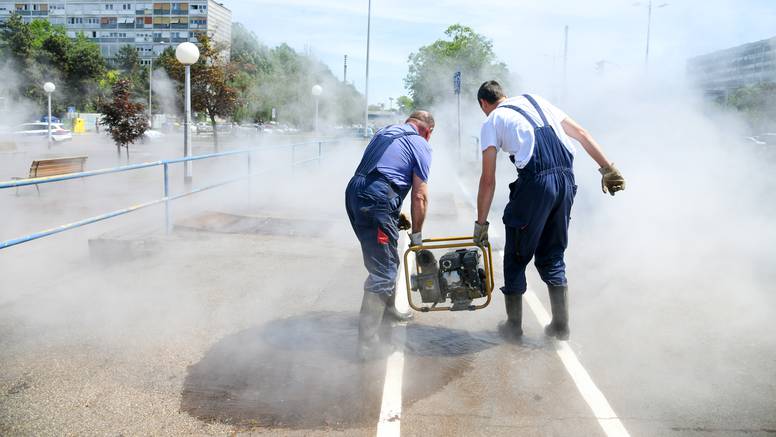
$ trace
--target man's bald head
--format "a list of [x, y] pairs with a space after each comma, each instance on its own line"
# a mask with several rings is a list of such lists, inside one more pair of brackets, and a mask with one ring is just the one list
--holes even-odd
[[413, 112], [404, 123], [409, 123], [415, 125], [418, 129], [418, 133], [422, 136], [428, 140], [435, 126], [435, 122], [433, 117], [431, 113], [427, 111], [423, 110], [419, 110]]

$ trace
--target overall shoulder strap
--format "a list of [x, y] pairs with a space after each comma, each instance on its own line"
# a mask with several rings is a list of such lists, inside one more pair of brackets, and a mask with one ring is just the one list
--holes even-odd
[[382, 157], [391, 145], [396, 139], [409, 136], [419, 135], [415, 132], [402, 131], [398, 133], [386, 133], [376, 135], [367, 147], [361, 162], [356, 170], [356, 174], [360, 174], [365, 176], [374, 170]]
[[539, 114], [545, 126], [549, 125], [548, 120], [547, 120], [543, 111], [538, 104], [534, 98], [528, 94], [526, 94], [522, 95], [528, 100], [537, 111]]
[[533, 119], [522, 109], [516, 106], [508, 105], [502, 105], [504, 106], [499, 106], [501, 107], [511, 109], [519, 113], [531, 124], [534, 129], [536, 129], [539, 127]]

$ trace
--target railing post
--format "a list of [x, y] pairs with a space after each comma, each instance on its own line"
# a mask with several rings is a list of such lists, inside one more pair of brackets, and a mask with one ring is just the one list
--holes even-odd
[[171, 230], [171, 216], [169, 194], [169, 172], [168, 163], [164, 162], [163, 166], [164, 180], [165, 214], [165, 233], [169, 234]]
[[252, 151], [248, 151], [247, 154], [247, 176], [248, 192], [249, 200], [252, 199], [252, 164]]

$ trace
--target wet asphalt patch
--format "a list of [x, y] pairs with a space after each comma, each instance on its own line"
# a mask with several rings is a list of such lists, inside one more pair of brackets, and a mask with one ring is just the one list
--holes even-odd
[[213, 211], [206, 211], [181, 220], [175, 223], [175, 228], [181, 230], [199, 231], [232, 234], [247, 234], [314, 237], [320, 235], [322, 231], [332, 226], [332, 222], [321, 219], [309, 219], [266, 217], [233, 214]]
[[[358, 315], [350, 313], [318, 312], [274, 321], [260, 327], [251, 328], [226, 337], [214, 345], [199, 362], [189, 367], [182, 391], [181, 410], [204, 421], [217, 422], [248, 428], [325, 429], [341, 429], [373, 426], [379, 416], [386, 365], [384, 359], [361, 363], [356, 354]], [[491, 333], [474, 333], [441, 327], [410, 323], [406, 329], [403, 405], [407, 406], [436, 392], [471, 369], [475, 354], [501, 342]]]

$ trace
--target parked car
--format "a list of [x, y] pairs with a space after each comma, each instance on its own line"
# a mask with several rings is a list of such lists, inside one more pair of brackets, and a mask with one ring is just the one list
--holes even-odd
[[161, 132], [157, 130], [156, 130], [149, 129], [144, 132], [142, 139], [141, 137], [141, 142], [145, 144], [150, 142], [164, 137], [166, 135]]
[[766, 142], [762, 141], [757, 138], [753, 136], [749, 136], [744, 138], [744, 142], [748, 144], [761, 145], [766, 145]]
[[[44, 122], [34, 122], [32, 123], [26, 123], [17, 127], [14, 133], [15, 135], [26, 136], [40, 136], [44, 138], [48, 135], [48, 123]], [[58, 142], [69, 140], [72, 140], [73, 136], [70, 130], [65, 129], [61, 123], [51, 123], [52, 140]]]
[[355, 138], [372, 138], [374, 135], [374, 129], [370, 127], [367, 130], [366, 136], [363, 127], [352, 127], [350, 128], [346, 128], [341, 131], [342, 136], [350, 137]]
[[757, 135], [753, 137], [752, 138], [758, 141], [762, 144], [772, 145], [776, 145], [776, 133], [762, 133], [764, 134]]

